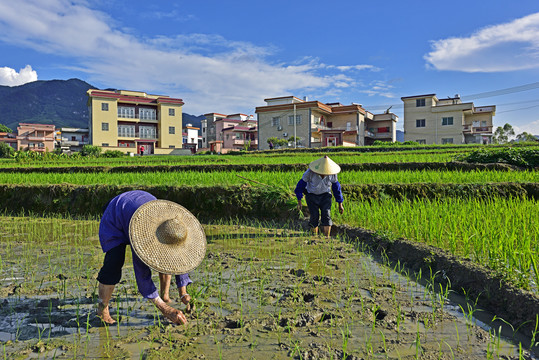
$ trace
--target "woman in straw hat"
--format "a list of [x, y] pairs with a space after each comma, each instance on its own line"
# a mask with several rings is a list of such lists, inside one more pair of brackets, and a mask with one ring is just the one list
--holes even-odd
[[330, 213], [332, 201], [331, 191], [332, 192], [338, 204], [340, 214], [344, 212], [343, 202], [343, 197], [340, 184], [336, 175], [341, 171], [340, 166], [333, 161], [327, 156], [321, 158], [310, 163], [309, 167], [297, 184], [295, 192], [298, 202], [298, 208], [301, 212], [303, 194], [306, 193], [306, 200], [310, 214], [309, 226], [316, 235], [318, 233], [319, 219], [323, 234], [329, 238], [332, 222]]
[[[139, 292], [159, 309], [167, 319], [176, 324], [185, 324], [187, 320], [183, 312], [175, 309], [166, 303], [170, 302], [169, 291], [171, 276], [174, 273], [181, 301], [188, 306], [190, 298], [185, 288], [191, 283], [188, 272], [196, 268], [204, 258], [206, 246], [206, 239], [202, 227], [194, 215], [178, 204], [165, 200], [158, 200], [152, 195], [144, 191], [136, 190], [123, 193], [115, 197], [108, 203], [100, 223], [99, 236], [102, 249], [105, 253], [104, 263], [98, 275], [100, 300], [97, 313], [107, 325], [115, 323], [109, 312], [109, 302], [116, 284], [120, 282], [122, 269], [125, 259], [125, 252], [127, 245], [131, 245], [134, 272]], [[159, 271], [160, 294], [157, 290], [151, 278], [151, 269]]]

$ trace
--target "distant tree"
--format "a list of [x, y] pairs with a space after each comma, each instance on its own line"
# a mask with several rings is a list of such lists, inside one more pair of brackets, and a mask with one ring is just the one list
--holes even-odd
[[0, 132], [4, 132], [11, 133], [13, 132], [12, 129], [11, 129], [5, 125], [1, 124], [0, 125]]
[[8, 157], [12, 156], [15, 152], [15, 151], [12, 147], [7, 144], [3, 142], [0, 142], [0, 157]]
[[101, 148], [97, 146], [89, 145], [84, 145], [81, 150], [80, 152], [82, 156], [90, 156], [99, 157], [99, 156], [101, 153]]
[[527, 132], [522, 132], [524, 133], [519, 134], [516, 136], [516, 140], [524, 142], [530, 142], [539, 141], [534, 135]]
[[515, 134], [513, 127], [509, 124], [507, 123], [502, 127], [500, 126], [495, 130], [493, 138], [493, 142], [499, 144], [503, 144], [508, 143], [509, 139], [510, 136], [514, 136]]

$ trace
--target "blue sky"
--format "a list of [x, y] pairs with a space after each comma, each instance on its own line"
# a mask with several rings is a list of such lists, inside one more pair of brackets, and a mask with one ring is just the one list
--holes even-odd
[[212, 112], [254, 114], [254, 107], [264, 105], [264, 98], [291, 95], [324, 102], [359, 103], [373, 113], [381, 112], [390, 106], [401, 119], [399, 126], [402, 130], [402, 96], [436, 93], [439, 98], [460, 94], [463, 99], [473, 101], [476, 106], [497, 105], [495, 126], [511, 123], [518, 132], [526, 131], [539, 134], [539, 0], [501, 1], [392, 1], [281, 1], [163, 1], [0, 0], [0, 85], [13, 86], [36, 80], [80, 78], [99, 88], [113, 88], [138, 90], [182, 98], [185, 102], [184, 112], [196, 115]]

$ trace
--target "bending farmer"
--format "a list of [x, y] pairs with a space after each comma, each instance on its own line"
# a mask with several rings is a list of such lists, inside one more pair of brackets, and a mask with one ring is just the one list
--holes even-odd
[[306, 193], [306, 200], [310, 214], [309, 226], [316, 235], [318, 233], [319, 219], [322, 227], [322, 231], [324, 235], [329, 237], [332, 223], [331, 216], [332, 191], [339, 208], [339, 212], [342, 214], [344, 210], [343, 203], [343, 197], [340, 184], [336, 175], [341, 171], [340, 166], [333, 161], [327, 156], [321, 158], [310, 163], [309, 167], [297, 184], [295, 191], [296, 196], [298, 200], [298, 208], [301, 212], [303, 194]]
[[[174, 274], [181, 301], [188, 306], [190, 299], [185, 287], [192, 282], [187, 273], [197, 267], [203, 259], [206, 251], [206, 238], [202, 227], [194, 215], [183, 207], [173, 202], [158, 199], [146, 192], [138, 190], [123, 193], [112, 199], [107, 206], [100, 223], [99, 236], [102, 249], [105, 253], [104, 263], [98, 275], [100, 300], [97, 313], [107, 325], [115, 323], [109, 312], [109, 303], [115, 286], [120, 280], [127, 245], [131, 245], [134, 272], [139, 292], [159, 309], [167, 319], [176, 324], [184, 324], [188, 321], [182, 312], [168, 305], [171, 275]], [[159, 271], [160, 291], [159, 294], [151, 278], [151, 269]]]

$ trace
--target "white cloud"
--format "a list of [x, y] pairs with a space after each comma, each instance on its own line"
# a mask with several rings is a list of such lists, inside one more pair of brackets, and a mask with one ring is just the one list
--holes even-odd
[[19, 70], [19, 73], [14, 69], [7, 67], [0, 67], [0, 85], [11, 86], [15, 86], [22, 85], [29, 82], [36, 81], [38, 78], [37, 73], [30, 65], [26, 65], [25, 67]]
[[[276, 49], [256, 46], [250, 43], [230, 41], [218, 35], [194, 34], [171, 37], [137, 38], [116, 25], [114, 20], [102, 12], [91, 9], [85, 0], [20, 0], [0, 3], [0, 41], [30, 48], [40, 52], [63, 56], [70, 61], [69, 67], [88, 74], [87, 81], [102, 84], [106, 87], [140, 90], [179, 97], [186, 102], [185, 111], [191, 113], [248, 111], [258, 105], [263, 105], [262, 99], [294, 93], [306, 93], [313, 89], [343, 88], [360, 84], [357, 79], [342, 76], [343, 67], [332, 69], [341, 72], [333, 74], [316, 60], [306, 60], [292, 65], [271, 63], [268, 59]], [[375, 69], [370, 65], [353, 65], [346, 70]]]
[[384, 81], [383, 81], [377, 80], [379, 81], [373, 81], [369, 84], [370, 88], [369, 89], [360, 91], [362, 93], [366, 93], [369, 97], [374, 96], [380, 96], [388, 98], [395, 98], [396, 96], [395, 94], [390, 91], [394, 88], [394, 86]]
[[535, 13], [507, 23], [485, 27], [468, 37], [454, 37], [431, 42], [433, 50], [424, 57], [426, 61], [438, 70], [449, 70], [469, 72], [495, 72], [521, 70], [539, 67], [539, 13]]
[[535, 135], [539, 135], [539, 119], [535, 121], [521, 125], [514, 125], [513, 127], [516, 135], [524, 132], [527, 132]]

